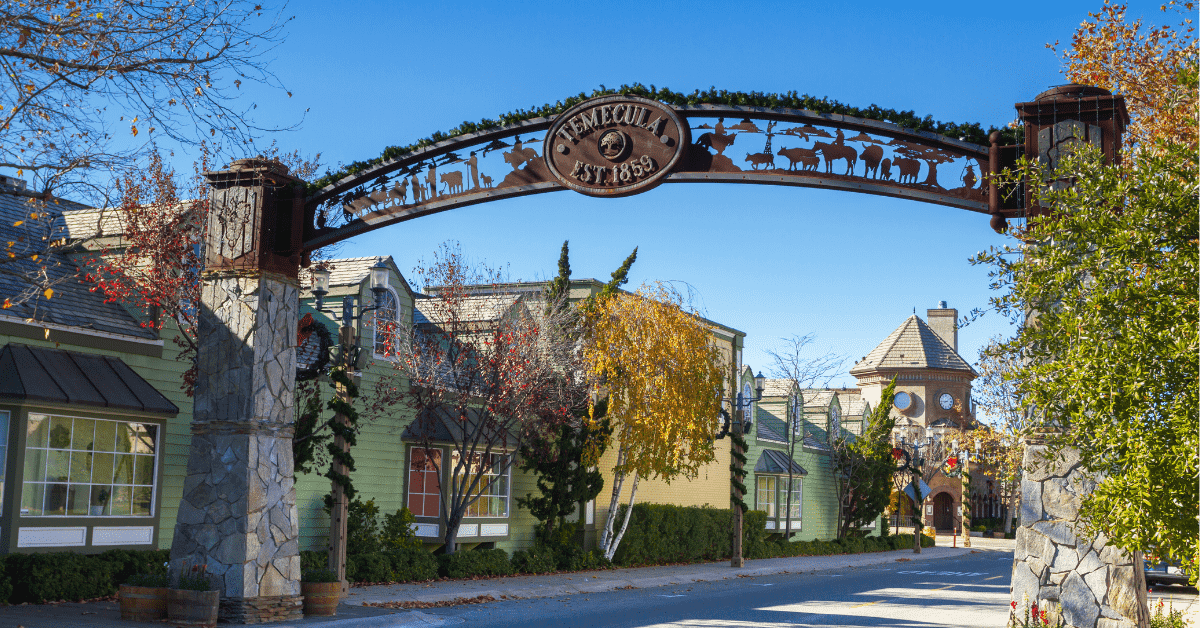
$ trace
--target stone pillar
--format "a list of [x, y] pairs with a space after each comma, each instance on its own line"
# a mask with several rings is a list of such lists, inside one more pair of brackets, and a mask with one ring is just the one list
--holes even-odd
[[1068, 449], [1057, 455], [1048, 454], [1044, 437], [1050, 432], [1043, 431], [1025, 439], [1020, 520], [1016, 534], [1011, 599], [1020, 605], [1024, 599], [1045, 609], [1044, 600], [1061, 606], [1066, 625], [1081, 628], [1126, 628], [1149, 625], [1146, 588], [1140, 553], [1131, 555], [1115, 547], [1107, 546], [1103, 534], [1093, 538], [1081, 536], [1079, 502], [1096, 487], [1096, 477], [1080, 467], [1078, 452]]
[[220, 619], [238, 624], [301, 619], [299, 531], [295, 498], [291, 442], [294, 418], [295, 350], [298, 316], [298, 232], [292, 211], [298, 206], [295, 181], [278, 163], [244, 160], [222, 172], [206, 173], [210, 186], [210, 208], [198, 332], [197, 376], [190, 452], [171, 554], [171, 576], [203, 564], [221, 593]]

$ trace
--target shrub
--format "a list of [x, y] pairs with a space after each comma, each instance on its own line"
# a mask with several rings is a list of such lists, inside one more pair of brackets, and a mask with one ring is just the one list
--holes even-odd
[[115, 549], [106, 551], [94, 556], [96, 558], [113, 563], [115, 568], [114, 575], [116, 583], [126, 583], [129, 578], [137, 574], [155, 575], [166, 576], [169, 557], [169, 550], [123, 550]]
[[[659, 504], [635, 504], [628, 528], [614, 557], [614, 563], [624, 566], [673, 562], [689, 562], [719, 560], [730, 557], [732, 551], [730, 533], [732, 525], [732, 510], [709, 507], [689, 507]], [[767, 553], [765, 524], [766, 514], [760, 511], [750, 511], [745, 514], [743, 529], [743, 555], [749, 558], [765, 557]], [[625, 505], [618, 515], [618, 521], [623, 520]]]
[[4, 561], [6, 574], [12, 586], [8, 599], [10, 603], [30, 602], [35, 603], [62, 600], [80, 600], [112, 595], [117, 592], [116, 575], [122, 564], [102, 559], [95, 555], [87, 555], [65, 552], [31, 554], [9, 554]]
[[391, 579], [398, 582], [421, 581], [432, 580], [438, 578], [438, 562], [436, 558], [422, 547], [403, 547], [386, 553], [391, 565]]
[[379, 535], [379, 540], [385, 551], [390, 551], [405, 548], [423, 548], [423, 542], [415, 536], [414, 524], [416, 519], [408, 508], [404, 507], [394, 513], [384, 516], [384, 522]]
[[328, 552], [324, 551], [300, 551], [301, 567], [301, 572], [313, 571], [328, 568]]
[[325, 568], [306, 571], [302, 571], [301, 582], [316, 583], [330, 583], [338, 581], [337, 575], [332, 570]]
[[355, 556], [347, 558], [346, 573], [347, 580], [351, 582], [388, 582], [393, 580], [391, 560], [381, 552], [356, 554]]
[[504, 550], [496, 549], [475, 549], [477, 550], [458, 551], [452, 554], [444, 554], [437, 557], [439, 574], [451, 578], [466, 578], [476, 576], [489, 576], [508, 575], [513, 573], [513, 566]]
[[165, 588], [169, 586], [169, 577], [165, 574], [135, 574], [123, 579], [125, 585], [138, 587]]
[[516, 573], [535, 574], [546, 573], [556, 571], [558, 567], [557, 559], [553, 550], [542, 544], [537, 544], [528, 550], [519, 550], [513, 553], [511, 561]]

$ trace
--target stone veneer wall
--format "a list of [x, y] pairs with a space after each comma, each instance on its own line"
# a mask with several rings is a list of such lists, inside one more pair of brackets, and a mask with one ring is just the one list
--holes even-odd
[[299, 535], [291, 447], [294, 397], [295, 350], [298, 304], [297, 281], [266, 273], [231, 273], [204, 277], [199, 334], [198, 369], [191, 447], [171, 552], [171, 575], [204, 564], [221, 591], [221, 619], [237, 623], [254, 623], [301, 618]]
[[1045, 609], [1044, 600], [1060, 606], [1067, 625], [1079, 628], [1123, 628], [1148, 625], [1146, 589], [1140, 554], [1132, 556], [1116, 547], [1107, 546], [1103, 534], [1093, 538], [1080, 536], [1079, 502], [1096, 487], [1096, 478], [1081, 467], [1077, 451], [1065, 450], [1056, 456], [1049, 455], [1043, 438], [1033, 437], [1026, 440], [1020, 521], [1016, 534], [1011, 599], [1018, 604], [1036, 602]]

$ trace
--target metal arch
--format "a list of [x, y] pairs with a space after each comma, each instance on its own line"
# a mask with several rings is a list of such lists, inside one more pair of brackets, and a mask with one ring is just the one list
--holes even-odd
[[[684, 147], [685, 157], [663, 180], [670, 183], [722, 182], [796, 186], [840, 190], [903, 198], [988, 214], [987, 187], [988, 148], [928, 132], [910, 130], [891, 123], [802, 110], [716, 105], [671, 107], [691, 128], [692, 141]], [[321, 190], [305, 202], [304, 251], [309, 251], [388, 225], [460, 207], [509, 198], [567, 189], [548, 170], [542, 140], [557, 117], [532, 119], [509, 126], [455, 137], [381, 164]], [[951, 187], [939, 180], [938, 165], [948, 165], [962, 185]], [[793, 125], [777, 131], [778, 124]], [[726, 118], [740, 122], [725, 125]], [[742, 159], [735, 162], [726, 152]]]

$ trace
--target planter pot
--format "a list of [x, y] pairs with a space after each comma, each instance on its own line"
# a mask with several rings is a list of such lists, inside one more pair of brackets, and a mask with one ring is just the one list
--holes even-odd
[[168, 594], [167, 617], [169, 622], [175, 625], [190, 626], [203, 626], [211, 628], [216, 625], [218, 617], [219, 591], [202, 591], [170, 589]]
[[120, 585], [119, 590], [119, 601], [122, 620], [131, 621], [157, 621], [167, 618], [167, 612], [168, 588], [163, 588]]
[[301, 582], [305, 616], [335, 616], [341, 595], [341, 582]]

